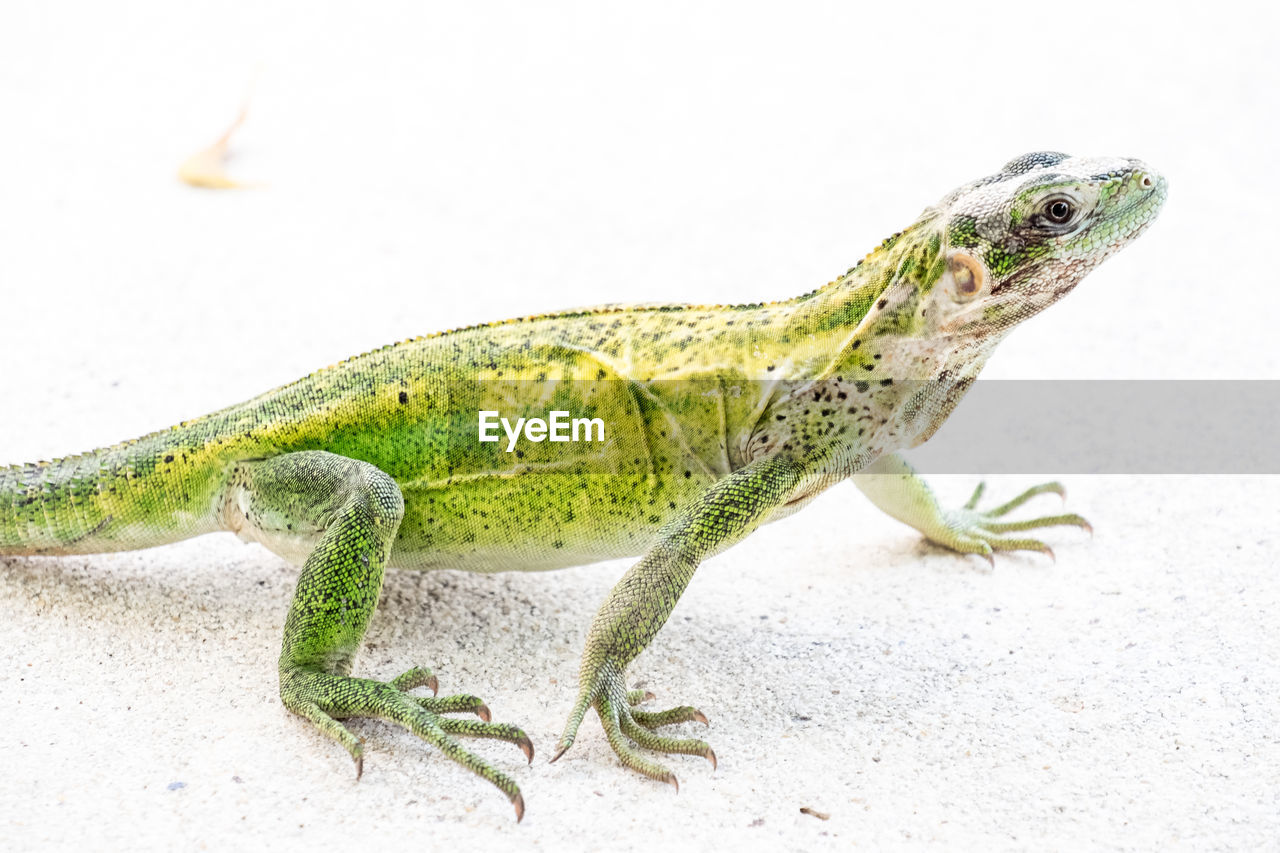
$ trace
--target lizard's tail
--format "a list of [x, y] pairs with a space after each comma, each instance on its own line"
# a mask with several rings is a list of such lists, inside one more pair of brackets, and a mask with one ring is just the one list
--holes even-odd
[[209, 476], [209, 460], [200, 453], [190, 459], [173, 441], [171, 431], [103, 450], [48, 462], [0, 468], [0, 555], [66, 555], [129, 550], [169, 543], [217, 529], [214, 491], [221, 479]]

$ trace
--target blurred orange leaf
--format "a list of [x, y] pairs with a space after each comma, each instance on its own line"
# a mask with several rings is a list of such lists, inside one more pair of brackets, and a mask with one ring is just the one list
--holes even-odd
[[217, 141], [188, 158], [178, 169], [178, 178], [190, 186], [209, 189], [229, 189], [244, 188], [250, 186], [233, 180], [226, 172], [225, 168], [228, 157], [228, 151], [230, 138], [243, 122], [247, 113], [247, 107], [244, 107], [234, 121]]

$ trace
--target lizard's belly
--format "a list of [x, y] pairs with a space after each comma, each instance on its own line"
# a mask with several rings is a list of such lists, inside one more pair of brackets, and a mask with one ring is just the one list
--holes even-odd
[[596, 464], [567, 465], [557, 468], [532, 464], [484, 474], [474, 474], [440, 483], [401, 483], [406, 510], [392, 553], [391, 566], [419, 569], [446, 568], [480, 572], [549, 570], [642, 553], [649, 546], [658, 530], [713, 481], [706, 470], [660, 453], [635, 456], [637, 464], [622, 464], [603, 470]]
[[427, 571], [445, 569], [481, 573], [547, 571], [588, 564], [621, 557], [636, 556], [644, 551], [644, 547], [630, 548], [621, 545], [610, 548], [603, 542], [570, 548], [563, 545], [559, 547], [530, 542], [522, 545], [495, 543], [476, 543], [464, 548], [445, 548], [425, 551], [414, 549], [410, 546], [394, 548], [389, 565], [397, 569]]

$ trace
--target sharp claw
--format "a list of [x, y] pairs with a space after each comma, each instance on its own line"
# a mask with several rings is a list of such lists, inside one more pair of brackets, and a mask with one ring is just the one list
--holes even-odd
[[549, 759], [548, 763], [555, 763], [567, 750], [571, 744], [567, 744], [560, 747], [553, 757]]
[[524, 753], [529, 764], [531, 764], [534, 756], [534, 748], [530, 740], [526, 735], [520, 740], [515, 742], [517, 746], [519, 746]]
[[713, 770], [716, 770], [718, 765], [716, 756], [713, 750], [709, 746], [704, 755], [705, 758], [711, 762]]
[[1056, 556], [1054, 552], [1050, 546], [1045, 545], [1043, 549], [1043, 553], [1047, 554], [1053, 563], [1056, 564]]
[[361, 755], [355, 759], [356, 771], [356, 778], [358, 782], [362, 776], [363, 766], [363, 756]]
[[523, 798], [521, 793], [517, 792], [512, 799], [517, 818], [517, 823], [521, 822], [524, 814], [525, 808]]
[[987, 560], [991, 569], [994, 570], [995, 568], [995, 561], [993, 552], [989, 552], [987, 553], [978, 553], [978, 557], [979, 556]]
[[666, 777], [662, 780], [674, 786], [678, 795], [679, 792], [679, 785], [678, 780], [673, 773], [668, 773]]
[[479, 718], [485, 722], [491, 722], [491, 713], [489, 708], [483, 703], [473, 710]]
[[426, 686], [430, 687], [433, 693], [433, 696], [438, 695], [438, 681], [436, 676], [432, 675], [426, 683], [425, 687]]
[[1092, 526], [1089, 522], [1082, 520], [1081, 526], [1083, 530], [1087, 531], [1091, 538], [1092, 538], [1094, 534], [1094, 530]]
[[705, 725], [709, 725], [709, 722], [707, 718], [702, 712], [695, 709], [692, 719], [696, 721], [701, 723]]
[[644, 697], [642, 701], [646, 701], [644, 702], [655, 700], [656, 696], [653, 692], [646, 690], [644, 693]]

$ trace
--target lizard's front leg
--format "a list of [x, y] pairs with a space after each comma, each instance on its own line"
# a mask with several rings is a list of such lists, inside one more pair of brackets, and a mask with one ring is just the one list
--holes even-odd
[[977, 504], [984, 491], [984, 484], [980, 483], [967, 503], [959, 509], [945, 510], [938, 503], [930, 487], [900, 455], [888, 453], [852, 477], [854, 484], [885, 513], [919, 530], [928, 540], [963, 553], [975, 553], [991, 559], [994, 551], [1031, 550], [1052, 554], [1051, 547], [1037, 539], [1005, 535], [1010, 533], [1055, 526], [1075, 526], [1091, 531], [1089, 523], [1077, 514], [1058, 514], [1014, 521], [1003, 521], [1003, 516], [1037, 495], [1049, 493], [1065, 495], [1063, 487], [1055, 482], [1041, 484], [1026, 490], [1003, 504], [987, 510], [978, 509]]
[[570, 748], [587, 708], [595, 707], [612, 748], [625, 765], [649, 777], [679, 786], [672, 771], [637, 752], [627, 739], [654, 751], [702, 755], [715, 763], [713, 750], [702, 740], [668, 738], [654, 734], [651, 728], [691, 720], [707, 721], [697, 710], [686, 706], [663, 712], [644, 712], [630, 707], [645, 698], [641, 692], [625, 689], [625, 669], [661, 629], [701, 561], [748, 535], [794, 494], [801, 480], [800, 469], [792, 460], [777, 457], [756, 461], [716, 483], [659, 532], [657, 542], [614, 586], [592, 622], [582, 658], [578, 696], [552, 762]]
[[[246, 537], [269, 543], [294, 540], [315, 543], [302, 569], [286, 622], [279, 665], [281, 698], [287, 708], [311, 721], [321, 732], [340, 743], [354, 759], [358, 778], [362, 769], [363, 745], [339, 720], [351, 717], [374, 717], [401, 725], [502, 790], [522, 817], [523, 799], [514, 781], [465, 749], [451, 735], [495, 738], [515, 743], [532, 759], [532, 746], [523, 732], [515, 726], [490, 723], [486, 706], [474, 696], [425, 697], [409, 695], [408, 691], [423, 685], [436, 689], [436, 679], [426, 668], [415, 667], [388, 683], [350, 676], [354, 658], [378, 602], [384, 571], [404, 510], [402, 495], [394, 479], [370, 464], [320, 451], [307, 451], [237, 465], [228, 484], [224, 514], [228, 526]], [[482, 720], [458, 720], [440, 714], [461, 711], [475, 712]]]

